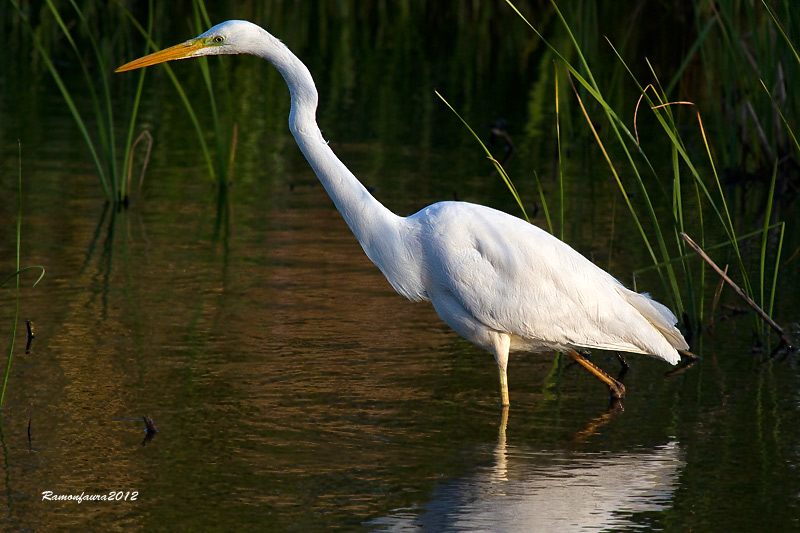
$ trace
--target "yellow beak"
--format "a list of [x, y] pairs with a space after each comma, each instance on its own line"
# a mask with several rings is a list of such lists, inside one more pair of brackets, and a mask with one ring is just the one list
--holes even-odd
[[149, 66], [172, 60], [187, 58], [194, 52], [207, 46], [203, 39], [193, 39], [185, 42], [148, 55], [125, 64], [116, 69], [116, 73], [124, 72]]

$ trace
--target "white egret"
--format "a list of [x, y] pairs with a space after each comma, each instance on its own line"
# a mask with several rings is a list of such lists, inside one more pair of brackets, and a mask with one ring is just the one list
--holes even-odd
[[509, 350], [541, 351], [552, 350], [564, 351], [608, 385], [613, 398], [624, 398], [625, 388], [574, 348], [604, 349], [653, 355], [675, 365], [681, 360], [678, 351], [689, 348], [676, 326], [676, 318], [666, 307], [647, 296], [626, 289], [621, 283], [556, 237], [520, 219], [488, 207], [454, 200], [436, 203], [408, 217], [397, 216], [375, 199], [333, 152], [322, 135], [316, 121], [318, 93], [308, 68], [280, 41], [259, 26], [246, 21], [231, 20], [215, 26], [198, 37], [123, 65], [116, 72], [131, 70], [171, 60], [222, 54], [251, 54], [271, 62], [284, 77], [291, 95], [289, 126], [297, 144], [369, 258], [380, 269], [395, 290], [412, 301], [429, 300], [441, 318], [459, 335], [492, 353], [498, 365], [502, 405], [509, 405], [507, 370]]

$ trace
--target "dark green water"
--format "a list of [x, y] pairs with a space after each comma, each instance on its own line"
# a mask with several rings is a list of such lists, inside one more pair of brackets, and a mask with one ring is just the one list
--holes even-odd
[[[227, 85], [224, 124], [238, 123], [239, 140], [233, 186], [222, 189], [211, 182], [185, 112], [163, 72], [151, 68], [140, 122], [156, 139], [146, 181], [127, 211], [106, 208], [84, 145], [47, 76], [2, 74], [0, 252], [3, 273], [13, 268], [18, 138], [23, 144], [24, 203], [22, 264], [42, 264], [48, 271], [40, 286], [21, 288], [20, 319], [34, 321], [36, 337], [27, 354], [20, 327], [1, 422], [3, 481], [0, 490], [1, 524], [10, 530], [251, 530], [602, 531], [788, 531], [800, 529], [800, 387], [797, 355], [767, 364], [753, 348], [753, 316], [716, 316], [714, 335], [702, 334], [692, 347], [704, 360], [674, 376], [666, 363], [630, 355], [625, 412], [607, 414], [607, 392], [591, 375], [552, 354], [512, 355], [509, 372], [512, 407], [505, 422], [499, 409], [494, 359], [451, 333], [428, 304], [412, 304], [396, 294], [364, 254], [303, 159], [287, 131], [288, 93], [270, 67], [253, 58], [226, 58], [209, 64]], [[513, 201], [460, 124], [432, 93], [437, 88], [488, 138], [486, 124], [503, 116], [519, 149], [508, 166], [528, 206], [539, 201], [531, 172], [537, 169], [552, 194], [552, 122], [541, 135], [526, 129], [529, 91], [538, 71], [519, 60], [520, 33], [503, 31], [513, 18], [482, 24], [442, 19], [475, 32], [427, 40], [430, 21], [410, 37], [387, 36], [379, 23], [367, 37], [362, 26], [293, 27], [304, 11], [279, 18], [275, 31], [308, 62], [321, 90], [320, 125], [341, 158], [391, 208], [402, 215], [454, 195], [517, 213]], [[616, 202], [613, 182], [584, 175], [594, 162], [588, 137], [575, 136], [567, 172], [573, 203], [564, 229], [567, 240], [628, 284], [632, 271], [649, 265], [636, 235]], [[785, 267], [777, 317], [788, 325], [800, 315], [796, 260]], [[42, 501], [45, 490], [59, 495], [137, 492], [135, 501]], [[196, 85], [191, 97], [202, 111], [206, 95], [196, 65], [183, 61], [175, 72]], [[11, 332], [13, 291], [0, 289], [0, 331]], [[646, 276], [638, 287], [663, 300], [662, 285]], [[160, 432], [144, 443], [142, 415], [152, 417]], [[610, 354], [597, 353], [598, 364], [615, 373], [618, 364]], [[797, 247], [797, 223], [786, 231], [789, 254]], [[118, 81], [121, 108], [131, 86]], [[722, 303], [741, 305], [731, 292], [724, 292]], [[190, 37], [182, 32], [165, 45]]]

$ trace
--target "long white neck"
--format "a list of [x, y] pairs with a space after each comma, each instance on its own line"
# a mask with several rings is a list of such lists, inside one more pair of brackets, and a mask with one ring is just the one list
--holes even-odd
[[280, 43], [266, 59], [272, 62], [283, 76], [289, 88], [291, 96], [291, 109], [289, 119], [289, 127], [299, 147], [346, 222], [364, 248], [368, 250], [372, 241], [384, 226], [397, 224], [399, 217], [378, 202], [337, 157], [324, 139], [316, 121], [316, 112], [318, 101], [318, 93], [308, 68], [287, 48]]
[[284, 77], [291, 93], [291, 109], [289, 119], [289, 127], [300, 149], [367, 255], [381, 270], [395, 289], [411, 299], [425, 299], [420, 264], [408, 264], [408, 258], [414, 255], [408, 248], [415, 246], [414, 239], [409, 237], [409, 227], [405, 218], [397, 216], [375, 199], [359, 181], [337, 157], [324, 139], [316, 121], [318, 95], [312, 76], [304, 64], [286, 47], [265, 31], [267, 37], [274, 40], [267, 53], [258, 54], [272, 63]]

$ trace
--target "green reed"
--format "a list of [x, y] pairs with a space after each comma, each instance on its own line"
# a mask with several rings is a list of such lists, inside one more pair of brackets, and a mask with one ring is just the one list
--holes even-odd
[[[548, 48], [571, 85], [579, 111], [625, 203], [630, 218], [678, 314], [688, 316], [693, 324], [700, 323], [704, 316], [703, 297], [706, 291], [706, 272], [704, 263], [696, 269], [696, 261], [680, 237], [681, 232], [693, 233], [701, 246], [710, 248], [709, 239], [723, 238], [722, 243], [733, 255], [745, 293], [752, 296], [755, 288], [739, 245], [742, 222], [732, 215], [719, 167], [717, 142], [713, 146], [698, 107], [690, 102], [673, 102], [669, 96], [694, 53], [707, 54], [706, 70], [719, 58], [711, 55], [712, 44], [706, 40], [715, 29], [728, 35], [726, 54], [737, 57], [746, 53], [744, 33], [733, 35], [733, 29], [738, 28], [732, 3], [725, 3], [718, 21], [698, 21], [698, 38], [678, 72], [664, 89], [651, 63], [647, 63], [652, 80], [642, 84], [610, 40], [608, 50], [618, 60], [615, 66], [599, 66], [589, 60], [570, 24], [556, 3], [552, 1], [552, 10], [566, 35], [557, 45], [552, 43], [508, 0], [508, 4]], [[762, 238], [758, 284], [762, 304], [771, 312], [773, 308], [783, 236], [782, 224], [776, 254], [768, 261], [768, 232], [779, 225], [770, 224], [777, 171], [774, 171], [766, 200], [764, 224], [760, 232]], [[652, 149], [640, 141], [636, 125], [648, 113], [660, 128], [671, 163], [670, 176], [660, 175], [653, 161], [663, 148]], [[628, 124], [622, 117], [629, 114], [633, 103], [620, 102], [617, 88], [623, 76], [632, 80], [639, 92], [633, 122]], [[736, 72], [740, 80], [730, 80], [739, 87], [754, 87], [764, 83], [750, 72]], [[702, 148], [686, 139], [686, 125], [679, 117], [678, 109], [691, 110], [693, 127], [689, 130]], [[760, 18], [773, 21], [791, 48], [791, 42], [775, 15], [765, 3]], [[777, 155], [766, 150], [773, 145], [781, 145], [777, 139], [765, 139], [756, 133], [758, 142], [773, 162]], [[759, 31], [757, 42], [766, 47], [775, 47], [762, 30], [751, 25], [739, 31]], [[797, 142], [787, 119], [780, 115], [782, 125], [797, 147]], [[770, 260], [774, 262], [771, 288], [766, 281]], [[781, 114], [763, 110], [757, 116], [777, 116]], [[768, 103], [772, 96], [762, 89], [760, 93]], [[603, 90], [596, 79], [610, 80]], [[559, 158], [562, 131], [558, 126]], [[736, 144], [725, 138], [722, 145]], [[582, 27], [591, 25], [589, 21], [582, 20]], [[716, 113], [711, 121], [722, 121]], [[599, 122], [603, 127], [602, 134], [596, 126]], [[793, 118], [800, 115], [790, 108]]]
[[445, 104], [459, 119], [469, 131], [479, 144], [487, 155], [487, 157], [493, 164], [497, 172], [498, 172], [514, 198], [521, 210], [524, 218], [530, 223], [530, 220], [527, 214], [520, 196], [509, 176], [497, 160], [493, 157], [491, 153], [480, 138], [471, 127], [439, 92], [435, 90], [435, 93]]
[[[222, 184], [227, 183], [231, 178], [236, 139], [235, 128], [231, 128], [232, 132], [230, 142], [225, 142], [227, 136], [220, 123], [217, 99], [215, 95], [220, 94], [224, 88], [227, 92], [227, 100], [231, 97], [226, 84], [218, 84], [214, 86], [208, 65], [208, 58], [199, 58], [192, 63], [199, 64], [209, 97], [209, 106], [212, 117], [212, 129], [216, 143], [216, 165], [207, 141], [206, 136], [208, 129], [203, 126], [185, 89], [169, 64], [161, 64], [158, 68], [163, 68], [172, 82], [175, 89], [193, 125], [209, 174], [213, 181]], [[207, 10], [202, 0], [194, 0], [192, 22], [197, 35], [212, 25]], [[154, 52], [161, 49], [151, 38], [150, 28], [146, 29], [138, 22], [134, 15], [118, 0], [117, 3], [129, 21], [139, 32], [146, 41], [146, 52]], [[141, 69], [142, 74], [148, 69]]]
[[[73, 60], [80, 70], [84, 82], [79, 89], [70, 88], [55, 65], [53, 51], [42, 41], [40, 28], [51, 20], [41, 21], [37, 27], [33, 27], [17, 1], [11, 0], [19, 19], [26, 30], [45, 67], [52, 77], [90, 153], [103, 194], [107, 201], [121, 205], [127, 205], [131, 188], [133, 152], [142, 136], [135, 133], [136, 120], [143, 91], [146, 69], [140, 69], [128, 116], [124, 143], [119, 150], [111, 85], [112, 65], [119, 63], [122, 57], [132, 58], [132, 53], [120, 49], [122, 29], [110, 34], [96, 35], [98, 13], [121, 13], [145, 39], [148, 50], [155, 51], [159, 49], [151, 37], [154, 23], [154, 8], [152, 0], [148, 4], [148, 19], [145, 27], [136, 20], [128, 8], [119, 0], [114, 3], [115, 11], [101, 3], [88, 3], [82, 8], [73, 0], [67, 1], [71, 9], [69, 15], [52, 0], [45, 0], [46, 10], [41, 13], [50, 16], [73, 53]], [[206, 61], [201, 61], [204, 78], [210, 95], [214, 129], [218, 140], [216, 166], [205, 138], [207, 130], [198, 119], [186, 91], [169, 66], [163, 66], [174, 85], [196, 131], [199, 144], [212, 179], [225, 182], [234, 148], [226, 142], [219, 123], [214, 90]], [[199, 28], [201, 17], [207, 24], [208, 16], [202, 1], [194, 0], [194, 25]], [[91, 112], [83, 111], [75, 94], [78, 90], [84, 91], [89, 97]], [[144, 134], [149, 143], [146, 149], [148, 156], [152, 147], [152, 137]], [[122, 26], [116, 23], [106, 27]]]
[[20, 268], [21, 246], [22, 210], [22, 171], [21, 142], [18, 146], [18, 187], [16, 235], [15, 271], [0, 281], [0, 288], [13, 278], [16, 282], [14, 301], [14, 318], [12, 324], [11, 338], [6, 367], [0, 392], [0, 409], [2, 408], [13, 356], [19, 313], [19, 301], [20, 275], [29, 270], [41, 270], [41, 274], [33, 285], [35, 286], [41, 280], [44, 275], [45, 271], [42, 266], [31, 266]]
[[[127, 166], [133, 140], [132, 129], [136, 119], [145, 73], [140, 74], [139, 83], [129, 121], [129, 131], [126, 143], [123, 147], [123, 160], [120, 164], [116, 140], [114, 110], [108, 65], [112, 63], [112, 44], [116, 36], [104, 35], [98, 40], [92, 24], [74, 0], [68, 2], [72, 9], [72, 20], [77, 19], [77, 25], [69, 24], [52, 0], [46, 0], [47, 12], [54, 20], [73, 52], [73, 60], [80, 68], [84, 82], [81, 89], [86, 91], [91, 102], [91, 112], [86, 117], [73, 96], [73, 91], [66, 84], [54, 63], [52, 51], [42, 43], [38, 29], [32, 26], [16, 0], [10, 0], [18, 15], [42, 61], [54, 80], [65, 103], [70, 112], [89, 151], [97, 173], [100, 185], [106, 200], [115, 204], [125, 204], [128, 200], [126, 193], [129, 189]], [[152, 27], [152, 0], [148, 27]]]

